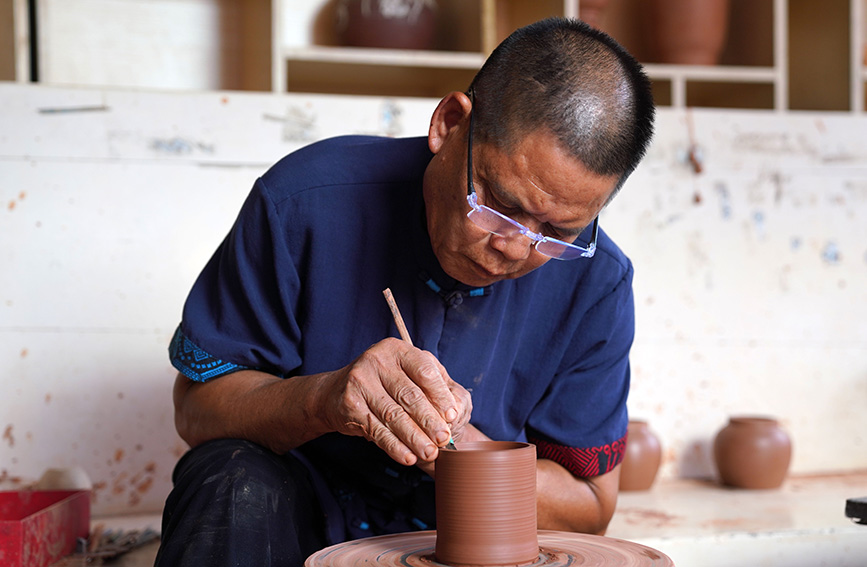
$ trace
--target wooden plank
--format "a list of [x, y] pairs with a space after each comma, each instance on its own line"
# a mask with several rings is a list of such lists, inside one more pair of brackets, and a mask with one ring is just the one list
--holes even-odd
[[0, 0], [0, 81], [12, 81], [25, 82], [29, 80], [30, 70], [29, 22], [28, 15], [27, 0]]

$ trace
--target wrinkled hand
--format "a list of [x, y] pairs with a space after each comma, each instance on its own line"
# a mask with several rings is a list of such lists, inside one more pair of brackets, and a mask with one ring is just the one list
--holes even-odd
[[346, 367], [331, 374], [325, 400], [325, 418], [333, 430], [349, 435], [362, 436], [374, 442], [396, 461], [406, 465], [416, 464], [419, 460], [429, 462], [435, 460], [439, 448], [448, 442], [450, 433], [457, 434], [469, 422], [472, 406], [470, 393], [450, 378], [446, 370], [430, 352], [421, 350], [395, 338], [388, 338], [372, 346]]

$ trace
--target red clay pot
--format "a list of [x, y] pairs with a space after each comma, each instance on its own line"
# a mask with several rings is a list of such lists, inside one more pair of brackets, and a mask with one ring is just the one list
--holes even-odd
[[719, 431], [714, 440], [714, 458], [722, 482], [733, 487], [749, 489], [776, 489], [783, 483], [788, 471], [792, 450], [791, 440], [787, 433], [783, 431], [775, 419], [764, 417], [731, 417], [727, 426]]
[[656, 435], [649, 427], [646, 421], [640, 420], [630, 420], [628, 426], [628, 437], [620, 475], [620, 491], [638, 491], [650, 489], [657, 475], [661, 461], [662, 453], [660, 441]]
[[342, 45], [360, 47], [375, 47], [397, 49], [433, 49], [435, 44], [436, 28], [436, 0], [340, 0], [337, 7], [337, 21], [336, 28], [339, 39]]
[[579, 18], [592, 27], [599, 29], [604, 21], [605, 14], [610, 0], [581, 0], [579, 4]]
[[729, 11], [729, 0], [650, 0], [647, 5], [649, 11], [651, 30], [650, 36], [655, 43], [659, 61], [663, 63], [699, 65], [714, 65], [718, 63], [727, 36]]

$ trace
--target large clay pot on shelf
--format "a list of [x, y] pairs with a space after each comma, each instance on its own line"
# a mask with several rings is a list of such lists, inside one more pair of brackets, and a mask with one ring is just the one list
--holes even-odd
[[647, 5], [650, 26], [650, 38], [657, 52], [656, 57], [660, 63], [695, 65], [717, 65], [727, 36], [729, 15], [729, 0], [648, 0]]
[[338, 0], [336, 12], [336, 32], [341, 45], [359, 47], [375, 47], [397, 49], [431, 49], [435, 48], [437, 4], [435, 0]]
[[605, 14], [610, 0], [580, 0], [579, 7], [579, 18], [592, 27], [599, 29], [604, 21]]
[[450, 565], [517, 565], [530, 563], [537, 559], [539, 554], [536, 508], [536, 450], [533, 444], [516, 442], [483, 441], [456, 443], [457, 450], [441, 450], [437, 459], [435, 484], [437, 524], [435, 554], [438, 563]]
[[739, 488], [752, 489], [772, 489], [780, 487], [788, 472], [792, 450], [791, 439], [775, 418], [738, 416], [730, 418], [728, 424], [719, 431], [714, 440], [714, 459], [722, 482], [727, 485]]
[[660, 441], [656, 435], [650, 428], [647, 422], [643, 420], [629, 420], [627, 442], [620, 475], [620, 491], [637, 491], [648, 490], [652, 486], [657, 474], [661, 461], [662, 454]]

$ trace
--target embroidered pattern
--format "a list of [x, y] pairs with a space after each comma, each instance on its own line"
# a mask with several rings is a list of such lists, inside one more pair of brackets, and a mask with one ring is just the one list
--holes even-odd
[[621, 463], [624, 455], [626, 443], [626, 436], [611, 443], [599, 447], [583, 448], [574, 448], [561, 445], [535, 438], [529, 438], [530, 442], [536, 445], [538, 458], [548, 459], [556, 462], [571, 472], [575, 476], [584, 478], [601, 475], [608, 472]]
[[169, 346], [169, 354], [172, 365], [183, 374], [193, 380], [201, 382], [247, 368], [242, 366], [216, 358], [197, 346], [182, 333], [179, 325]]

